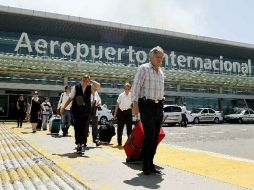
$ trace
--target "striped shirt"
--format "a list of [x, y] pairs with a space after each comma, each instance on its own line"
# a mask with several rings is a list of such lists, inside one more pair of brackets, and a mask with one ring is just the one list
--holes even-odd
[[151, 63], [147, 63], [140, 66], [135, 76], [134, 82], [132, 88], [132, 101], [138, 101], [139, 98], [146, 97], [146, 99], [157, 100], [162, 100], [164, 97], [164, 74], [160, 67], [158, 71], [154, 69], [153, 65]]

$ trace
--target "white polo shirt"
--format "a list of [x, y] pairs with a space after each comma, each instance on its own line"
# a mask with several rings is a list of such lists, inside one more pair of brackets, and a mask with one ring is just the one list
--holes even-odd
[[125, 92], [122, 92], [118, 97], [117, 102], [119, 105], [120, 110], [124, 111], [125, 110], [131, 109], [132, 100], [131, 99], [131, 92], [128, 93], [130, 94], [126, 95]]

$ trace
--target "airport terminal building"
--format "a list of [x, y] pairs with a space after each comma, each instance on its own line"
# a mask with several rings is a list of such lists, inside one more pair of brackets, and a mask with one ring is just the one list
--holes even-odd
[[39, 11], [0, 6], [0, 117], [14, 118], [16, 101], [19, 94], [24, 94], [26, 101], [30, 101], [33, 91], [37, 90], [43, 101], [44, 96], [49, 96], [54, 108], [56, 108], [60, 93], [64, 90], [64, 85], [73, 85], [79, 82], [84, 74], [90, 74], [92, 78], [100, 82], [102, 86], [100, 93], [103, 103], [113, 110], [118, 94], [123, 91], [123, 84], [127, 81], [132, 82], [138, 66], [149, 61], [149, 50], [153, 47], [159, 45], [165, 50], [165, 60], [162, 66], [165, 74], [165, 96], [167, 104], [186, 104], [188, 110], [199, 107], [210, 107], [227, 113], [234, 107], [247, 107], [254, 108], [254, 45], [204, 37], [156, 29], [101, 21]]

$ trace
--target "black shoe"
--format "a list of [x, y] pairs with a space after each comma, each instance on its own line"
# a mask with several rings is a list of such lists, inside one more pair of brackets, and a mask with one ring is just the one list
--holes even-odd
[[155, 168], [154, 164], [153, 164], [149, 166], [149, 169], [151, 173], [158, 174], [162, 174], [160, 170], [155, 169]]
[[149, 172], [156, 174], [162, 174], [161, 171], [154, 168], [149, 170], [151, 171]]
[[63, 133], [63, 137], [66, 137], [68, 135], [65, 133]]
[[100, 146], [100, 141], [98, 140], [96, 141], [95, 142], [96, 146]]
[[149, 169], [150, 169], [148, 163], [149, 162], [143, 161], [143, 166], [142, 170], [144, 175], [150, 175], [151, 173]]
[[147, 169], [143, 169], [143, 174], [146, 175], [150, 175], [151, 173], [148, 168]]
[[82, 148], [83, 147], [79, 146], [77, 148], [77, 154], [81, 154], [82, 152]]
[[85, 148], [88, 146], [86, 144], [82, 144], [82, 148], [85, 152]]

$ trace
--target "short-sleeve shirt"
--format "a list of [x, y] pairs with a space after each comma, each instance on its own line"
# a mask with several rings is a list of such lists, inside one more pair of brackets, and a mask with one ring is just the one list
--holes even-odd
[[117, 102], [119, 105], [120, 110], [124, 111], [125, 110], [131, 109], [131, 103], [132, 105], [131, 97], [131, 93], [130, 91], [128, 95], [127, 96], [125, 92], [122, 92], [118, 97]]

